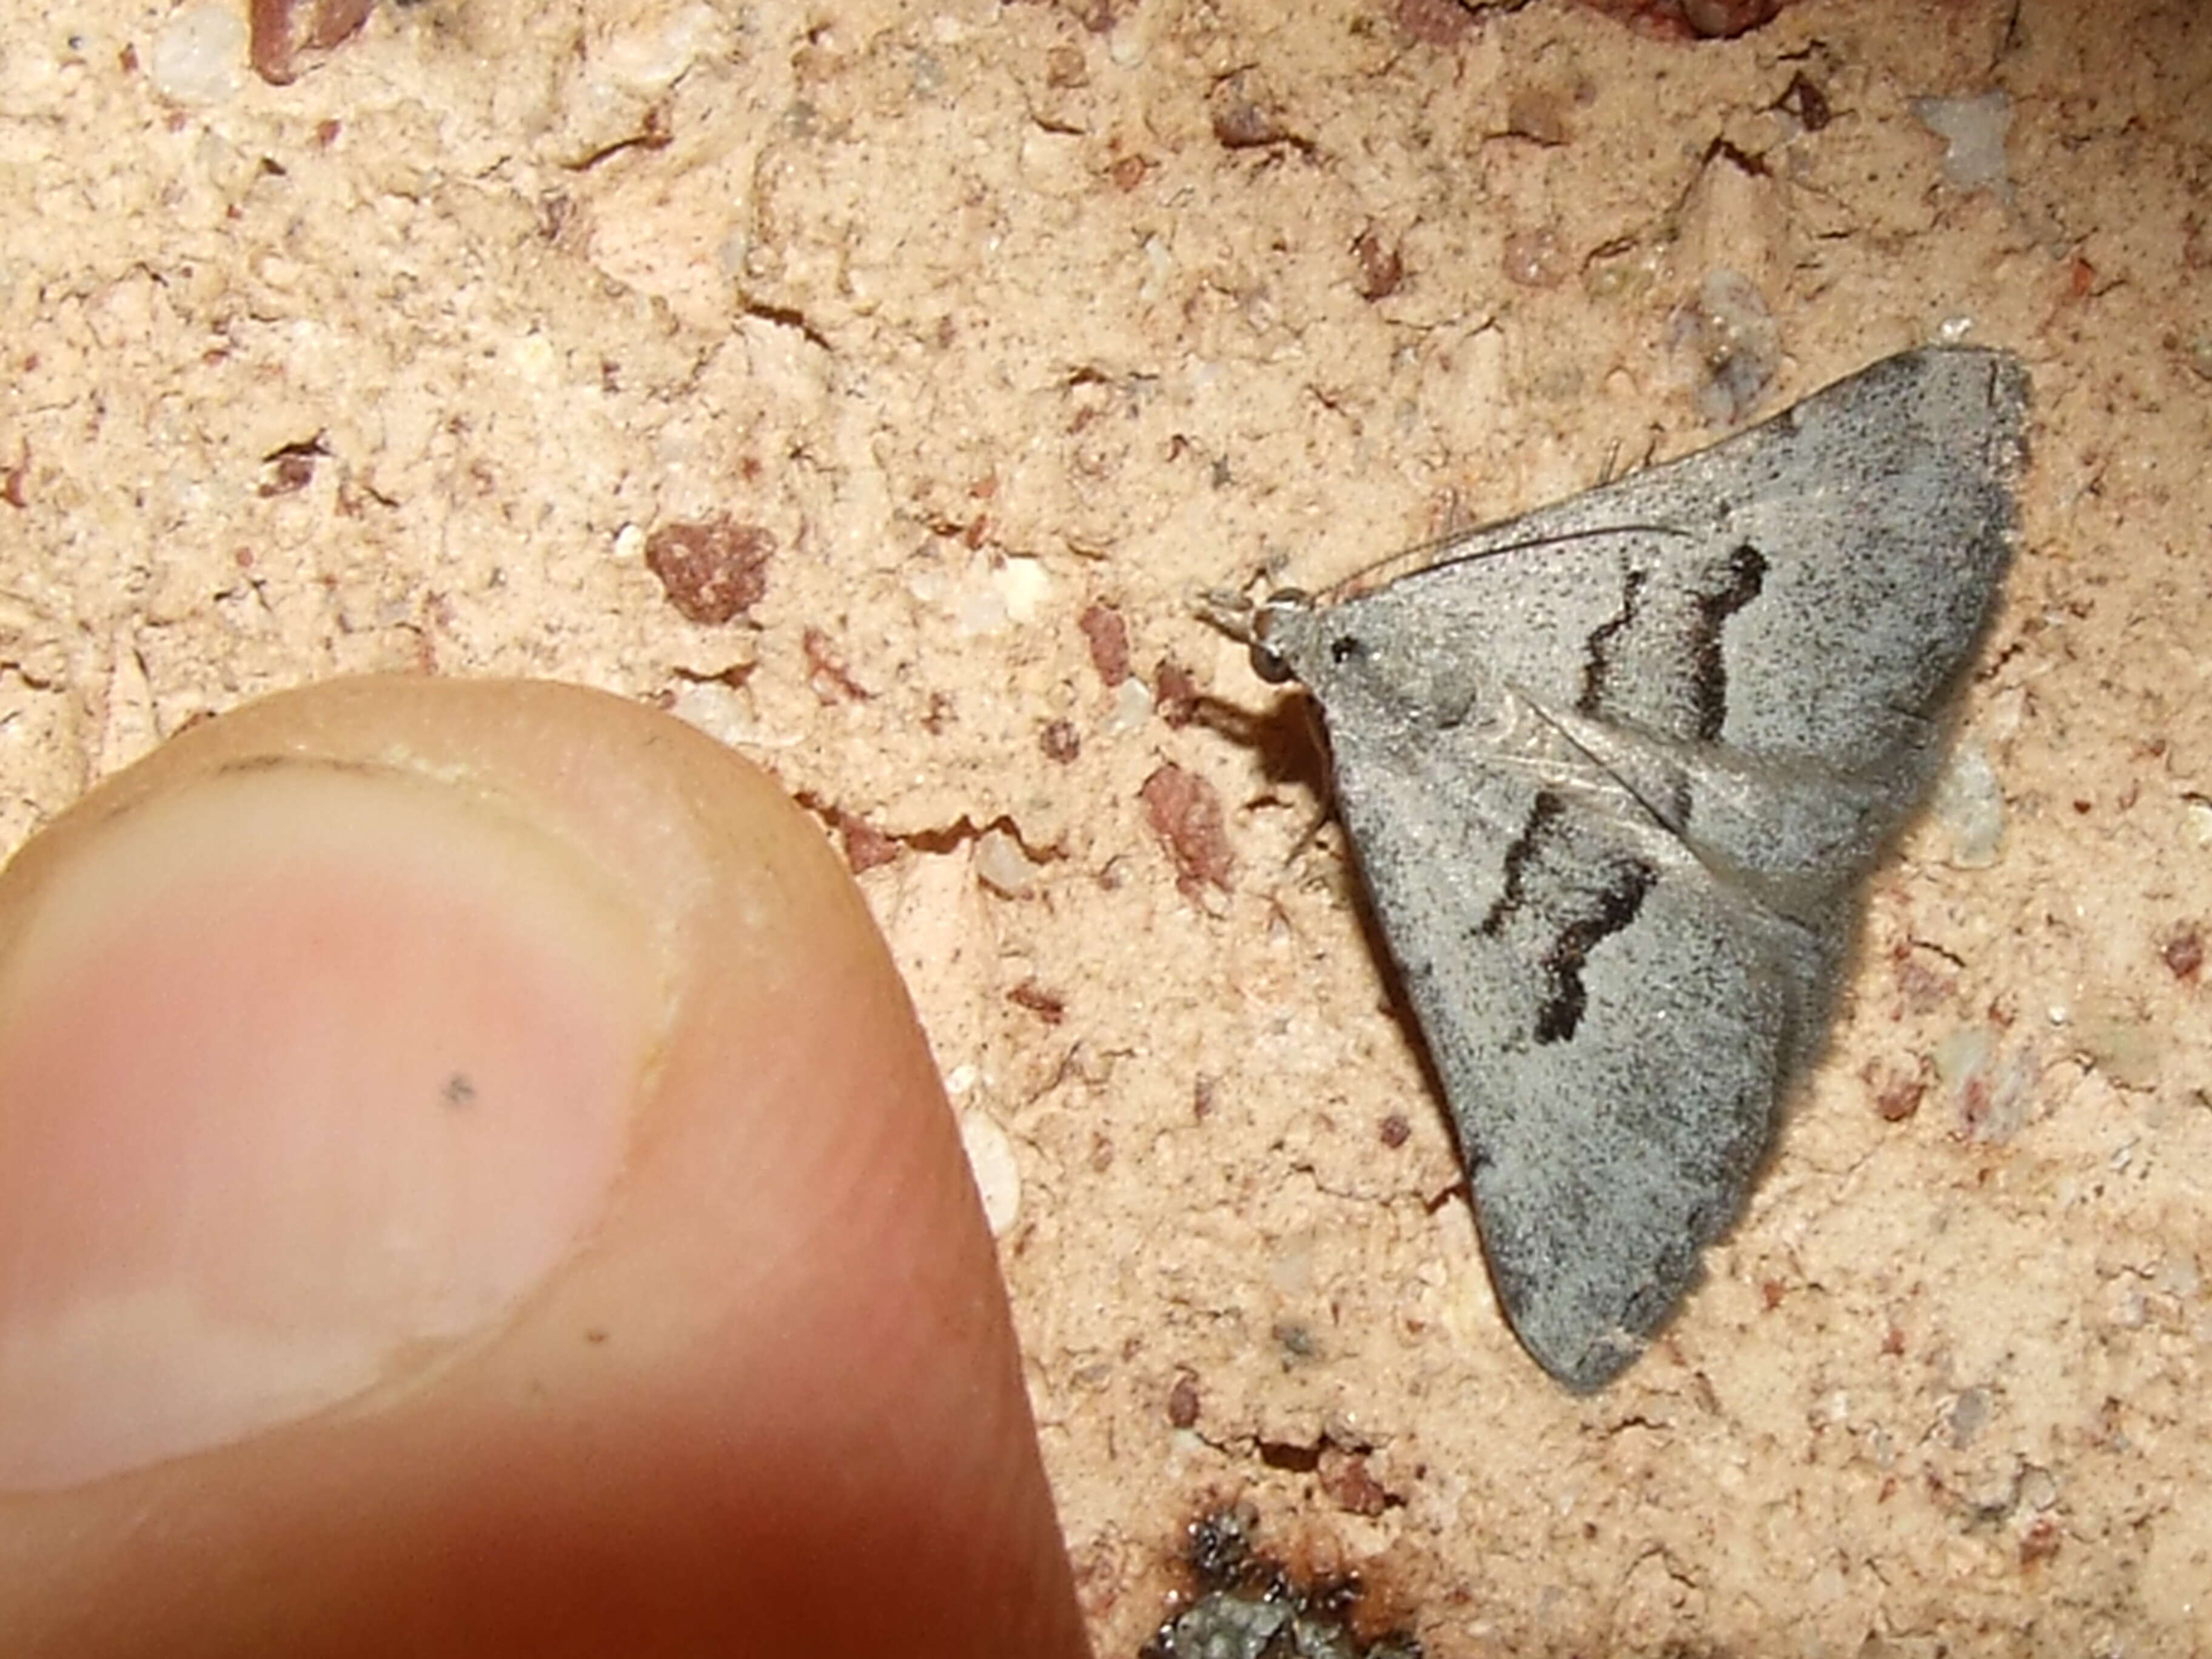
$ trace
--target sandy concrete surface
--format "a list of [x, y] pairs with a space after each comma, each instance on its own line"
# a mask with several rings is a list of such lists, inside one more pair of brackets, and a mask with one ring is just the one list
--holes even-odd
[[[2201, 960], [2212, 918], [2212, 13], [2191, 0], [1804, 0], [1735, 40], [1692, 40], [1654, 7], [1550, 1], [1477, 15], [1441, 0], [1080, 0], [1080, 3], [442, 0], [379, 7], [356, 36], [272, 85], [249, 67], [242, 3], [8, 5], [0, 53], [0, 847], [185, 724], [276, 687], [364, 669], [562, 677], [667, 706], [772, 770], [839, 836], [911, 980], [992, 1207], [1063, 1517], [1102, 1654], [1131, 1655], [1160, 1619], [1186, 1522], [1232, 1498], [1293, 1559], [1358, 1577], [1431, 1653], [2181, 1654], [2212, 1650], [2212, 1028]], [[1687, 449], [1893, 349], [1945, 337], [2012, 347], [2036, 383], [2021, 557], [1967, 704], [1952, 791], [1880, 873], [1845, 1017], [1747, 1213], [1671, 1332], [1618, 1386], [1578, 1401], [1546, 1382], [1499, 1321], [1438, 1111], [1364, 933], [1301, 717], [1190, 611], [1206, 584], [1326, 583], [1394, 550]], [[1718, 400], [1702, 366], [1717, 338], [1773, 374]]]

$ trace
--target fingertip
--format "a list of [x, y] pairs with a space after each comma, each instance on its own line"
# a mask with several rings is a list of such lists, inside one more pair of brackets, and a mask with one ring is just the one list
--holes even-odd
[[[1085, 1651], [992, 1247], [925, 1042], [866, 909], [813, 825], [763, 777], [698, 733], [635, 706], [568, 687], [350, 682], [260, 703], [187, 735], [70, 813], [0, 878], [0, 1008], [53, 982], [40, 939], [67, 891], [89, 890], [118, 923], [77, 966], [88, 1001], [162, 974], [99, 975], [149, 933], [178, 938], [174, 884], [147, 878], [199, 848], [202, 899], [276, 881], [259, 904], [191, 910], [210, 957], [247, 963], [222, 988], [257, 1010], [224, 1040], [348, 1061], [294, 1071], [248, 1111], [252, 1067], [149, 1101], [147, 1079], [192, 1074], [191, 1022], [109, 1022], [107, 1042], [151, 1046], [119, 1082], [48, 1042], [36, 1079], [0, 1042], [0, 1134], [47, 1158], [75, 1092], [123, 1122], [159, 1121], [198, 1175], [162, 1185], [146, 1160], [125, 1161], [169, 1230], [165, 1249], [118, 1254], [188, 1303], [223, 1287], [220, 1322], [283, 1346], [315, 1319], [363, 1339], [335, 1389], [234, 1397], [195, 1430], [13, 1485], [10, 1589], [0, 1589], [0, 1633], [10, 1652], [761, 1651], [1069, 1654]], [[24, 1364], [57, 1300], [0, 1297], [0, 1417], [37, 1367]], [[348, 951], [251, 951], [305, 913]], [[145, 1303], [116, 1296], [114, 1237], [87, 1232], [110, 1322]], [[161, 1413], [160, 1365], [102, 1407], [112, 1420]], [[291, 1299], [236, 1293], [255, 1261]], [[223, 1249], [209, 1194], [240, 1188]], [[425, 1191], [447, 1224], [424, 1268]], [[51, 1373], [33, 1409], [70, 1426]], [[59, 1301], [95, 1302], [63, 1262]], [[325, 1205], [283, 1189], [307, 1172]], [[137, 1334], [179, 1352], [176, 1326]], [[295, 1149], [273, 1164], [256, 1134]]]

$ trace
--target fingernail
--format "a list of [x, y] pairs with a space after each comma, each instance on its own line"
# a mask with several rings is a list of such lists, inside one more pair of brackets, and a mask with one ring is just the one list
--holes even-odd
[[226, 1443], [418, 1379], [501, 1325], [590, 1236], [615, 1184], [659, 1018], [652, 936], [615, 881], [520, 807], [402, 769], [281, 760], [198, 776], [100, 818], [64, 856], [20, 860], [0, 880], [0, 1490], [52, 1490]]

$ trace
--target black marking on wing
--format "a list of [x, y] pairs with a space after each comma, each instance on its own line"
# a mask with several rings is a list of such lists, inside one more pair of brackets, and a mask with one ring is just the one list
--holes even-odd
[[1591, 632], [1587, 641], [1588, 655], [1584, 665], [1581, 689], [1576, 702], [1577, 710], [1586, 714], [1598, 714], [1607, 674], [1612, 667], [1611, 653], [1614, 639], [1633, 626], [1636, 620], [1638, 598], [1649, 574], [1640, 568], [1627, 571], [1619, 611]]
[[1607, 884], [1584, 897], [1594, 902], [1588, 911], [1567, 923], [1545, 955], [1542, 963], [1551, 980], [1548, 994], [1537, 1012], [1534, 1032], [1540, 1044], [1571, 1039], [1588, 1003], [1581, 974], [1590, 950], [1602, 939], [1626, 928], [1634, 921], [1657, 875], [1651, 866], [1638, 860], [1625, 860], [1608, 869]]
[[1600, 846], [1577, 846], [1576, 822], [1558, 793], [1543, 789], [1534, 797], [1526, 824], [1504, 856], [1502, 890], [1476, 930], [1481, 937], [1499, 938], [1521, 920], [1543, 947], [1534, 955], [1546, 982], [1531, 1027], [1536, 1042], [1548, 1044], [1573, 1037], [1588, 1005], [1582, 972], [1597, 944], [1632, 925], [1658, 877], [1655, 868], [1642, 860]]
[[1727, 714], [1727, 673], [1723, 638], [1725, 623], [1760, 594], [1768, 565], [1762, 555], [1748, 543], [1739, 544], [1729, 557], [1727, 585], [1716, 592], [1698, 594], [1689, 646], [1692, 665], [1692, 691], [1695, 713], [1695, 734], [1700, 740], [1711, 741], [1720, 737]]
[[1548, 827], [1565, 810], [1562, 799], [1552, 790], [1543, 790], [1535, 794], [1527, 823], [1505, 854], [1503, 862], [1503, 889], [1477, 929], [1482, 936], [1499, 937], [1507, 921], [1522, 908], [1526, 869], [1540, 848]]

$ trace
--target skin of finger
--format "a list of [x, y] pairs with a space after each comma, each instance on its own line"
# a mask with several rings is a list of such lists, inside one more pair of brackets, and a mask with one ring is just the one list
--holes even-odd
[[678, 722], [599, 693], [528, 683], [343, 681], [254, 705], [196, 728], [80, 804], [19, 856], [0, 892], [0, 950], [21, 896], [107, 817], [225, 768], [283, 763], [396, 768], [498, 797], [593, 858], [656, 921], [668, 984], [659, 1062], [643, 1085], [625, 1170], [594, 1237], [498, 1333], [325, 1416], [64, 1492], [0, 1499], [0, 1650], [13, 1654], [729, 1653], [1080, 1655], [1086, 1650], [1033, 1428], [994, 1254], [928, 1051], [880, 936], [817, 830], [763, 775]]

